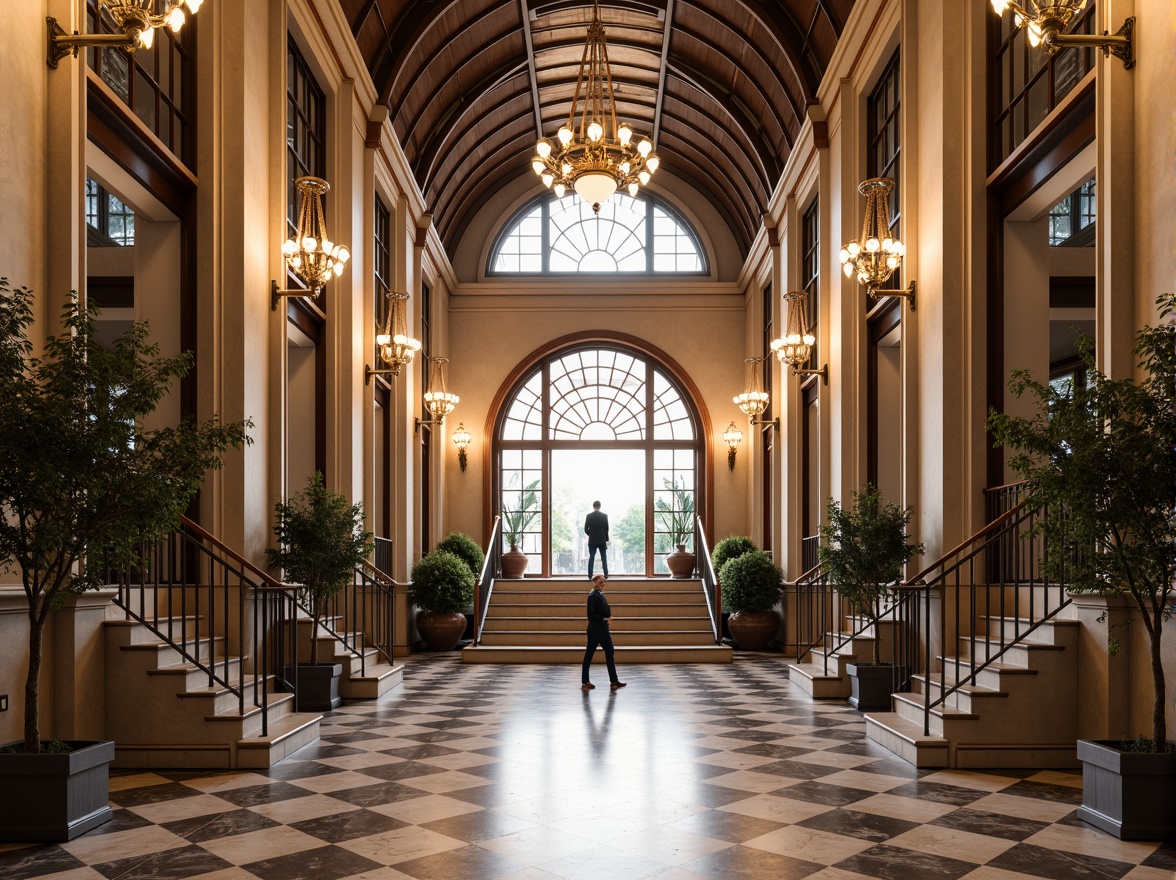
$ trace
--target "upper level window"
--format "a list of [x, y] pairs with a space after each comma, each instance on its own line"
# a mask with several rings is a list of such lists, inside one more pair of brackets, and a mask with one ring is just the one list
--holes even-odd
[[867, 169], [869, 178], [886, 177], [895, 183], [890, 192], [890, 230], [897, 235], [900, 218], [900, 170], [899, 161], [901, 149], [899, 54], [897, 49], [868, 100], [868, 133], [869, 147]]
[[325, 173], [325, 96], [315, 79], [308, 65], [292, 39], [288, 40], [287, 74], [287, 158], [288, 162], [287, 201], [289, 234], [294, 235], [297, 231], [301, 199], [295, 184], [296, 179], [305, 176], [323, 177]]
[[94, 247], [117, 246], [133, 246], [135, 242], [135, 216], [133, 210], [91, 178], [86, 179], [86, 218], [89, 229], [89, 245]]
[[[89, 64], [106, 84], [160, 140], [178, 158], [191, 167], [192, 123], [190, 119], [192, 63], [184, 38], [193, 28], [184, 28], [178, 35], [166, 27], [157, 29], [152, 47], [131, 52], [120, 48], [92, 48], [88, 50]], [[92, 33], [118, 33], [108, 13], [100, 10], [99, 0], [87, 0], [87, 32]]]
[[[997, 31], [994, 38], [991, 68], [993, 96], [991, 103], [993, 113], [992, 168], [1000, 165], [1062, 101], [1094, 66], [1095, 48], [1067, 47], [1050, 56], [1044, 44], [1033, 48], [1028, 41], [1028, 29], [1016, 26], [1014, 13], [1009, 11], [999, 17], [990, 16]], [[1088, 3], [1071, 24], [1068, 33], [1091, 34], [1095, 19], [1094, 4]]]
[[652, 197], [615, 196], [593, 213], [591, 206], [575, 195], [568, 195], [561, 199], [546, 197], [524, 209], [504, 231], [492, 252], [489, 273], [706, 273], [708, 269], [697, 237], [684, 219], [674, 213], [668, 206]]
[[1094, 242], [1094, 227], [1096, 207], [1095, 178], [1092, 178], [1051, 208], [1049, 215], [1049, 245], [1053, 247], [1066, 246], [1071, 247], [1092, 246]]

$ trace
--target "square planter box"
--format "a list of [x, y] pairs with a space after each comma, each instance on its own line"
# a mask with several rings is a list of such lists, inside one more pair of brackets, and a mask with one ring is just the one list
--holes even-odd
[[846, 668], [851, 680], [851, 695], [848, 700], [851, 706], [860, 711], [881, 711], [888, 712], [892, 710], [891, 694], [897, 692], [907, 677], [907, 667], [890, 664], [847, 664]]
[[1176, 752], [1156, 753], [1122, 752], [1117, 741], [1096, 741], [1078, 740], [1077, 755], [1083, 766], [1083, 803], [1076, 814], [1079, 818], [1122, 840], [1166, 840], [1176, 835]]
[[283, 674], [286, 681], [292, 683], [297, 675], [298, 689], [296, 700], [296, 712], [327, 712], [339, 707], [343, 703], [339, 693], [339, 685], [342, 669], [342, 664], [298, 664], [296, 672], [293, 666], [283, 666]]
[[109, 820], [113, 814], [108, 802], [109, 765], [115, 757], [114, 741], [96, 742], [68, 742], [73, 751], [57, 754], [28, 755], [20, 753], [0, 754], [0, 841], [69, 841]]

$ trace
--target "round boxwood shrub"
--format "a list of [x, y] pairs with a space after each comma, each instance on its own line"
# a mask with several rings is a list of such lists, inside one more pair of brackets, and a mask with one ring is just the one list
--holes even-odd
[[480, 576], [484, 561], [484, 555], [483, 551], [473, 538], [465, 533], [454, 532], [449, 534], [437, 545], [436, 549], [447, 551], [457, 556], [465, 562], [476, 579]]
[[447, 550], [437, 550], [422, 557], [411, 570], [412, 586], [408, 594], [411, 601], [425, 611], [451, 614], [464, 612], [473, 602], [475, 579], [465, 561]]
[[727, 561], [720, 572], [723, 609], [735, 613], [752, 613], [772, 610], [781, 597], [782, 573], [769, 554], [755, 549]]
[[717, 543], [712, 553], [712, 562], [715, 573], [720, 573], [723, 567], [728, 561], [758, 549], [752, 540], [746, 536], [732, 536], [724, 538]]

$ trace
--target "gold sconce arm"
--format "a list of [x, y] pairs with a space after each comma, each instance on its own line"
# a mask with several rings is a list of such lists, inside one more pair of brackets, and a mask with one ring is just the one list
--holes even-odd
[[905, 289], [887, 289], [868, 287], [867, 292], [871, 299], [875, 301], [883, 297], [888, 296], [907, 299], [912, 313], [916, 308], [916, 283], [913, 279]]
[[60, 61], [68, 56], [77, 57], [79, 49], [83, 47], [131, 48], [139, 45], [142, 30], [128, 22], [126, 31], [121, 34], [80, 34], [76, 31], [71, 35], [61, 27], [56, 18], [50, 16], [46, 18], [48, 28], [47, 49], [47, 65], [52, 69], [57, 69]]
[[286, 297], [309, 297], [317, 300], [322, 288], [306, 288], [280, 289], [276, 280], [271, 280], [271, 311], [276, 311], [281, 300]]

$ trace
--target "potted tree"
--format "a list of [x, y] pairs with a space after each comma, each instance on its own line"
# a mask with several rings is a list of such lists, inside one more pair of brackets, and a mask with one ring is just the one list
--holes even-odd
[[346, 496], [326, 490], [321, 472], [316, 471], [303, 491], [292, 500], [278, 502], [275, 506], [274, 533], [278, 547], [266, 549], [267, 562], [271, 569], [282, 569], [284, 580], [299, 585], [298, 599], [312, 619], [309, 665], [298, 664], [296, 692], [298, 711], [329, 711], [342, 703], [338, 692], [341, 664], [319, 662], [318, 632], [326, 613], [328, 602], [352, 580], [355, 567], [363, 563], [374, 547], [372, 534], [364, 529], [362, 504], [350, 505]]
[[851, 681], [850, 704], [863, 711], [890, 709], [890, 696], [896, 683], [906, 678], [905, 670], [880, 661], [878, 621], [887, 610], [884, 602], [891, 596], [891, 585], [902, 577], [904, 566], [914, 555], [923, 553], [923, 545], [909, 543], [906, 531], [914, 511], [882, 500], [876, 486], [869, 482], [861, 492], [852, 492], [852, 505], [844, 508], [831, 497], [827, 503], [826, 523], [820, 527], [819, 560], [830, 582], [849, 605], [854, 615], [865, 620], [874, 629], [871, 664], [855, 663], [846, 665]]
[[[1140, 378], [1111, 379], [1095, 368], [1093, 341], [1082, 336], [1077, 344], [1087, 372], [1087, 382], [1040, 383], [1024, 371], [1013, 372], [1009, 387], [1015, 397], [1029, 393], [1037, 411], [1029, 418], [990, 412], [989, 425], [998, 443], [1016, 451], [1009, 465], [1026, 479], [1026, 501], [1056, 514], [1039, 519], [1035, 532], [1046, 540], [1045, 574], [1052, 579], [1063, 580], [1071, 593], [1124, 598], [1136, 619], [1125, 624], [1146, 630], [1153, 695], [1150, 732], [1134, 738], [1125, 729], [1121, 740], [1079, 740], [1077, 750], [1084, 767], [1083, 803], [1078, 817], [1122, 839], [1161, 839], [1176, 836], [1176, 743], [1169, 741], [1166, 726], [1167, 693], [1161, 646], [1164, 625], [1173, 612], [1174, 546], [1176, 542], [1176, 414], [1173, 410], [1176, 366], [1172, 319], [1176, 310], [1176, 295], [1166, 294], [1156, 300], [1161, 324], [1145, 327], [1135, 337]], [[1112, 636], [1107, 648], [1114, 654], [1126, 640]]]
[[537, 478], [522, 490], [517, 504], [512, 507], [504, 503], [502, 515], [503, 539], [510, 549], [502, 554], [502, 569], [504, 578], [521, 578], [528, 564], [528, 556], [520, 549], [524, 535], [540, 512], [538, 493], [540, 482]]
[[410, 600], [422, 610], [416, 617], [417, 630], [433, 650], [452, 650], [460, 639], [466, 625], [465, 610], [473, 601], [475, 579], [466, 562], [449, 551], [439, 549], [425, 555], [414, 565], [411, 573], [412, 583], [409, 593]]
[[[655, 516], [660, 536], [676, 549], [666, 555], [666, 565], [673, 578], [686, 578], [692, 575], [697, 561], [693, 552], [694, 522], [694, 492], [686, 488], [684, 479], [680, 477], [674, 480], [663, 478], [663, 484], [669, 495], [669, 501], [661, 494], [655, 500]], [[691, 550], [687, 550], [687, 544], [691, 544]]]
[[[482, 549], [472, 537], [464, 533], [454, 532], [449, 534], [439, 543], [435, 549], [448, 551], [459, 557], [466, 563], [474, 577], [476, 585], [481, 575], [485, 559], [485, 555]], [[472, 606], [464, 610], [466, 621], [466, 626], [459, 640], [473, 639], [473, 617]]]
[[758, 549], [753, 541], [748, 536], [729, 536], [718, 541], [712, 553], [712, 565], [716, 574], [720, 573], [726, 562], [744, 554]]
[[45, 630], [50, 614], [77, 594], [102, 587], [104, 571], [140, 567], [144, 544], [175, 528], [208, 471], [220, 466], [223, 451], [247, 442], [247, 422], [224, 425], [214, 418], [200, 424], [189, 419], [172, 428], [144, 431], [140, 425], [167, 392], [173, 379], [184, 376], [192, 364], [191, 354], [165, 359], [148, 340], [148, 326], [137, 323], [106, 350], [96, 340], [95, 312], [73, 304], [64, 311], [64, 332], [46, 339], [42, 355], [34, 356], [28, 333], [33, 324], [33, 295], [25, 288], [11, 289], [6, 279], [0, 279], [0, 423], [6, 427], [0, 434], [0, 558], [5, 569], [19, 571], [28, 605], [28, 673], [24, 693], [24, 739], [0, 748], [0, 840], [70, 840], [111, 818], [107, 797], [108, 765], [115, 755], [113, 742], [42, 742], [40, 694]]
[[769, 554], [762, 551], [752, 550], [730, 559], [723, 565], [720, 575], [723, 608], [731, 612], [728, 624], [732, 636], [741, 648], [748, 650], [763, 650], [776, 634], [779, 627], [779, 614], [774, 610], [781, 597], [782, 573]]

